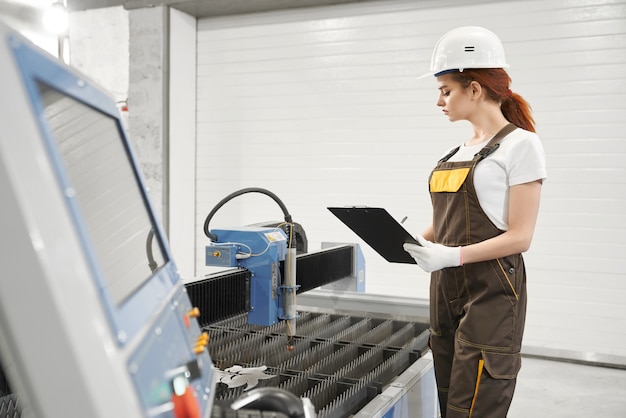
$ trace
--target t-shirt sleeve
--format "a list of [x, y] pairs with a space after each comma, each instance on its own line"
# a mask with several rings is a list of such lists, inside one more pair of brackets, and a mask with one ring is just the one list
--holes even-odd
[[535, 181], [547, 179], [546, 158], [543, 146], [538, 136], [528, 131], [526, 135], [518, 139], [508, 154], [509, 164], [509, 186], [517, 185]]

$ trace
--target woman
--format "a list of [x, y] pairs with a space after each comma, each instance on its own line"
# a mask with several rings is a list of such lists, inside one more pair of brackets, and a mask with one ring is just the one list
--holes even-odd
[[450, 121], [468, 120], [472, 126], [471, 136], [441, 159], [431, 174], [429, 184], [433, 207], [433, 221], [417, 239], [421, 245], [405, 243], [405, 249], [425, 271], [432, 272], [430, 304], [431, 345], [442, 417], [502, 418], [507, 415], [521, 363], [520, 351], [526, 310], [526, 277], [522, 253], [529, 248], [537, 219], [542, 181], [546, 178], [545, 155], [538, 137], [534, 132], [534, 123], [527, 101], [509, 89], [510, 78], [504, 69], [508, 67], [501, 42], [495, 34], [481, 27], [463, 27], [447, 32], [435, 46], [430, 71], [436, 78], [439, 90], [438, 104]]

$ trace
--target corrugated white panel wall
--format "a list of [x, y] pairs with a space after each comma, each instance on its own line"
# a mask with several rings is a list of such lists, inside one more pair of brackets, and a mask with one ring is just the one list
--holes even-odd
[[[310, 249], [319, 248], [322, 241], [355, 242], [359, 240], [325, 209], [330, 205], [384, 206], [399, 219], [409, 216], [405, 224], [410, 231], [419, 232], [429, 223], [430, 204], [426, 183], [428, 174], [442, 152], [470, 136], [468, 123], [450, 124], [435, 105], [437, 90], [433, 79], [417, 80], [416, 76], [427, 69], [433, 45], [445, 31], [461, 25], [484, 25], [500, 35], [507, 52], [514, 89], [532, 103], [549, 162], [549, 180], [545, 183], [540, 217], [532, 249], [527, 254], [530, 302], [524, 350], [569, 357], [607, 360], [626, 364], [626, 274], [623, 265], [626, 243], [626, 2], [613, 0], [542, 0], [497, 2], [436, 2], [388, 1], [254, 15], [199, 20], [197, 40], [197, 235], [196, 274], [205, 272], [203, 252], [206, 239], [201, 231], [205, 216], [222, 197], [244, 187], [264, 187], [277, 194], [306, 231]], [[414, 266], [388, 264], [365, 246], [368, 293], [427, 298], [428, 276]], [[244, 195], [221, 208], [210, 226], [233, 226], [283, 218], [278, 206], [264, 195]]]

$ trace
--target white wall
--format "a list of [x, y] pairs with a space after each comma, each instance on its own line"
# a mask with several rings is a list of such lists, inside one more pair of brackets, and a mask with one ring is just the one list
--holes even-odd
[[194, 277], [195, 271], [195, 191], [196, 111], [196, 18], [174, 10], [170, 10], [170, 47], [169, 89], [170, 111], [168, 164], [170, 184], [176, 187], [169, 187], [169, 241], [175, 262], [183, 279], [187, 280]]
[[[512, 87], [533, 105], [538, 129], [548, 156], [549, 178], [544, 187], [541, 212], [533, 247], [527, 254], [530, 299], [524, 351], [626, 364], [626, 321], [622, 312], [626, 298], [626, 274], [621, 265], [626, 248], [626, 141], [626, 1], [545, 0], [497, 2], [416, 2], [407, 0], [378, 2], [199, 20], [197, 38], [197, 139], [196, 274], [203, 273], [205, 238], [201, 230], [205, 216], [222, 197], [243, 187], [265, 187], [280, 196], [297, 222], [303, 224], [313, 250], [323, 241], [358, 242], [357, 238], [325, 209], [329, 205], [385, 206], [398, 219], [408, 215], [406, 227], [417, 233], [429, 222], [430, 205], [426, 183], [427, 175], [443, 151], [470, 136], [467, 123], [450, 124], [435, 107], [437, 91], [434, 81], [414, 78], [427, 69], [434, 42], [448, 30], [461, 25], [482, 25], [494, 30], [503, 40], [511, 67]], [[367, 263], [367, 293], [427, 297], [428, 276], [414, 266], [391, 265], [364, 247]], [[283, 218], [279, 208], [264, 195], [245, 195], [223, 207], [210, 226], [232, 226]]]
[[87, 75], [108, 91], [116, 101], [124, 102], [128, 99], [129, 81], [129, 21], [128, 12], [121, 7], [110, 7], [100, 9], [76, 12], [70, 14], [70, 25], [69, 30], [71, 65]]

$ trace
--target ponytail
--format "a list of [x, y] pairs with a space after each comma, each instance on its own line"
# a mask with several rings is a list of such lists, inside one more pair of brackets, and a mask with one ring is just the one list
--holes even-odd
[[521, 128], [535, 133], [534, 120], [531, 113], [531, 108], [528, 102], [519, 94], [511, 92], [511, 95], [504, 100], [501, 105], [501, 109], [504, 116], [508, 121]]
[[520, 95], [511, 91], [509, 87], [511, 79], [504, 69], [498, 68], [496, 69], [466, 69], [461, 72], [456, 72], [452, 73], [454, 78], [464, 87], [468, 87], [472, 81], [478, 82], [486, 91], [489, 98], [497, 102], [501, 103], [501, 110], [505, 118], [511, 123], [523, 129], [533, 132], [535, 132], [534, 121], [529, 103]]

